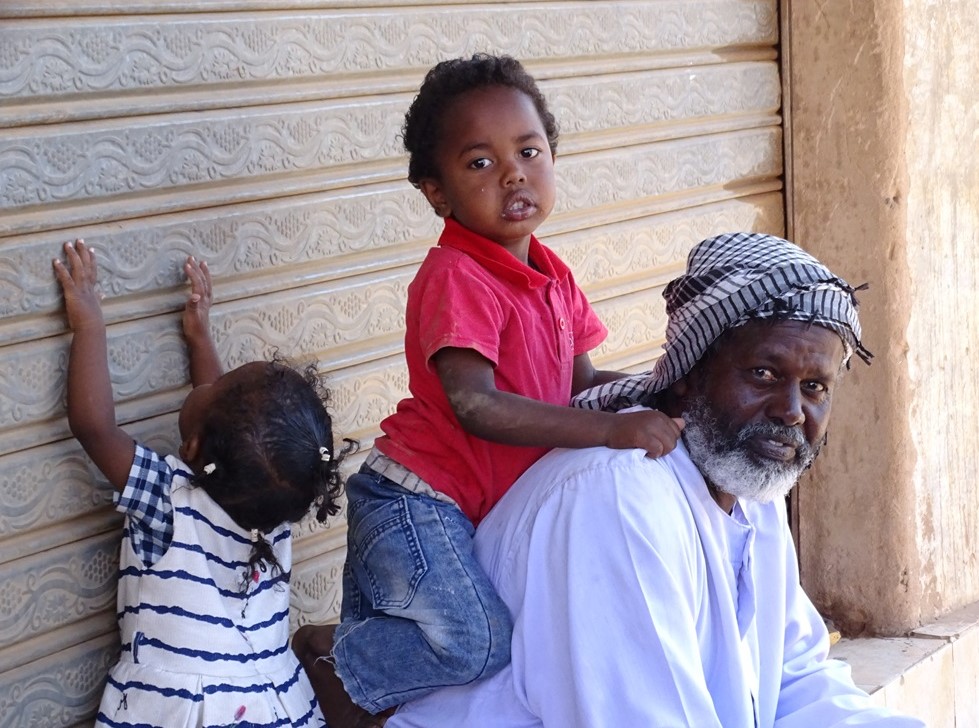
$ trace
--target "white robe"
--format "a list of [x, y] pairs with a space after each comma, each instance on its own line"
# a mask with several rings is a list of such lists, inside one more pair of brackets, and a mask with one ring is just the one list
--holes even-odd
[[738, 505], [730, 516], [717, 506], [681, 443], [669, 456], [653, 460], [638, 450], [587, 449], [553, 451], [527, 471], [481, 524], [476, 535], [477, 555], [515, 617], [511, 665], [493, 677], [476, 684], [445, 689], [408, 704], [387, 722], [387, 728], [438, 728], [623, 727], [828, 728], [832, 726], [921, 727], [923, 723], [871, 705], [868, 695], [854, 686], [847, 664], [827, 659], [828, 635], [820, 617], [801, 588], [784, 503]]

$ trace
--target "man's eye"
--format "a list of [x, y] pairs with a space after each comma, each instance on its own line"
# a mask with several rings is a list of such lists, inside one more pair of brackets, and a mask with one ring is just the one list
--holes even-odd
[[751, 370], [754, 377], [758, 379], [765, 381], [773, 381], [775, 378], [774, 372], [772, 370], [762, 367], [758, 367]]
[[809, 391], [815, 393], [824, 393], [828, 391], [828, 387], [824, 383], [817, 381], [809, 381], [805, 382], [803, 386]]
[[474, 169], [484, 169], [493, 163], [487, 158], [479, 158], [470, 162], [469, 166]]
[[540, 155], [541, 151], [539, 149], [531, 147], [521, 150], [521, 157], [529, 159], [534, 158]]

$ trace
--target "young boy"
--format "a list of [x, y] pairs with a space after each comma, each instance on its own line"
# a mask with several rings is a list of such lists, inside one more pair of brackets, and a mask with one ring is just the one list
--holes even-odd
[[[410, 394], [381, 425], [383, 431], [360, 473], [348, 479], [348, 549], [340, 627], [307, 629], [294, 644], [321, 693], [327, 720], [337, 696], [334, 669], [352, 700], [374, 714], [445, 685], [462, 684], [494, 674], [509, 661], [510, 616], [471, 552], [474, 528], [519, 476], [551, 447], [642, 448], [655, 457], [673, 450], [682, 424], [654, 411], [621, 414], [569, 409], [571, 395], [623, 375], [594, 369], [588, 355], [608, 334], [563, 262], [532, 235], [554, 207], [557, 125], [532, 77], [512, 58], [481, 55], [440, 63], [429, 72], [405, 119], [404, 138], [410, 157], [408, 179], [419, 188], [446, 225], [437, 247], [430, 251], [408, 291], [405, 342]], [[333, 666], [315, 658], [332, 655]]]

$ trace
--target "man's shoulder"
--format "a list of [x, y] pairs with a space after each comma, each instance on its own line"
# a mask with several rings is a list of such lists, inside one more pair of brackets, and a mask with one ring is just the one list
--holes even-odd
[[493, 531], [498, 539], [508, 530], [511, 534], [527, 534], [543, 510], [551, 513], [587, 509], [595, 518], [626, 515], [639, 520], [653, 529], [665, 522], [675, 528], [692, 529], [693, 525], [689, 498], [682, 481], [682, 474], [692, 465], [682, 447], [661, 458], [648, 458], [642, 450], [620, 450], [598, 447], [581, 449], [555, 449], [528, 468], [479, 526], [481, 531]]
[[688, 458], [682, 449], [660, 458], [650, 458], [640, 449], [613, 449], [604, 447], [573, 449], [558, 448], [549, 452], [532, 466], [521, 479], [527, 479], [551, 488], [564, 487], [584, 479], [594, 479], [625, 484], [653, 480], [679, 486], [679, 479], [673, 466], [676, 461]]

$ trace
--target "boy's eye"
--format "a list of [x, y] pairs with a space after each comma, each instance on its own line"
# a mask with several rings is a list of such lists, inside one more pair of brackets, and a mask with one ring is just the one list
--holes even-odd
[[487, 158], [479, 158], [470, 162], [469, 166], [474, 169], [484, 169], [489, 166], [493, 163]]
[[521, 150], [521, 156], [524, 158], [531, 159], [536, 157], [542, 152], [538, 149], [532, 147]]

